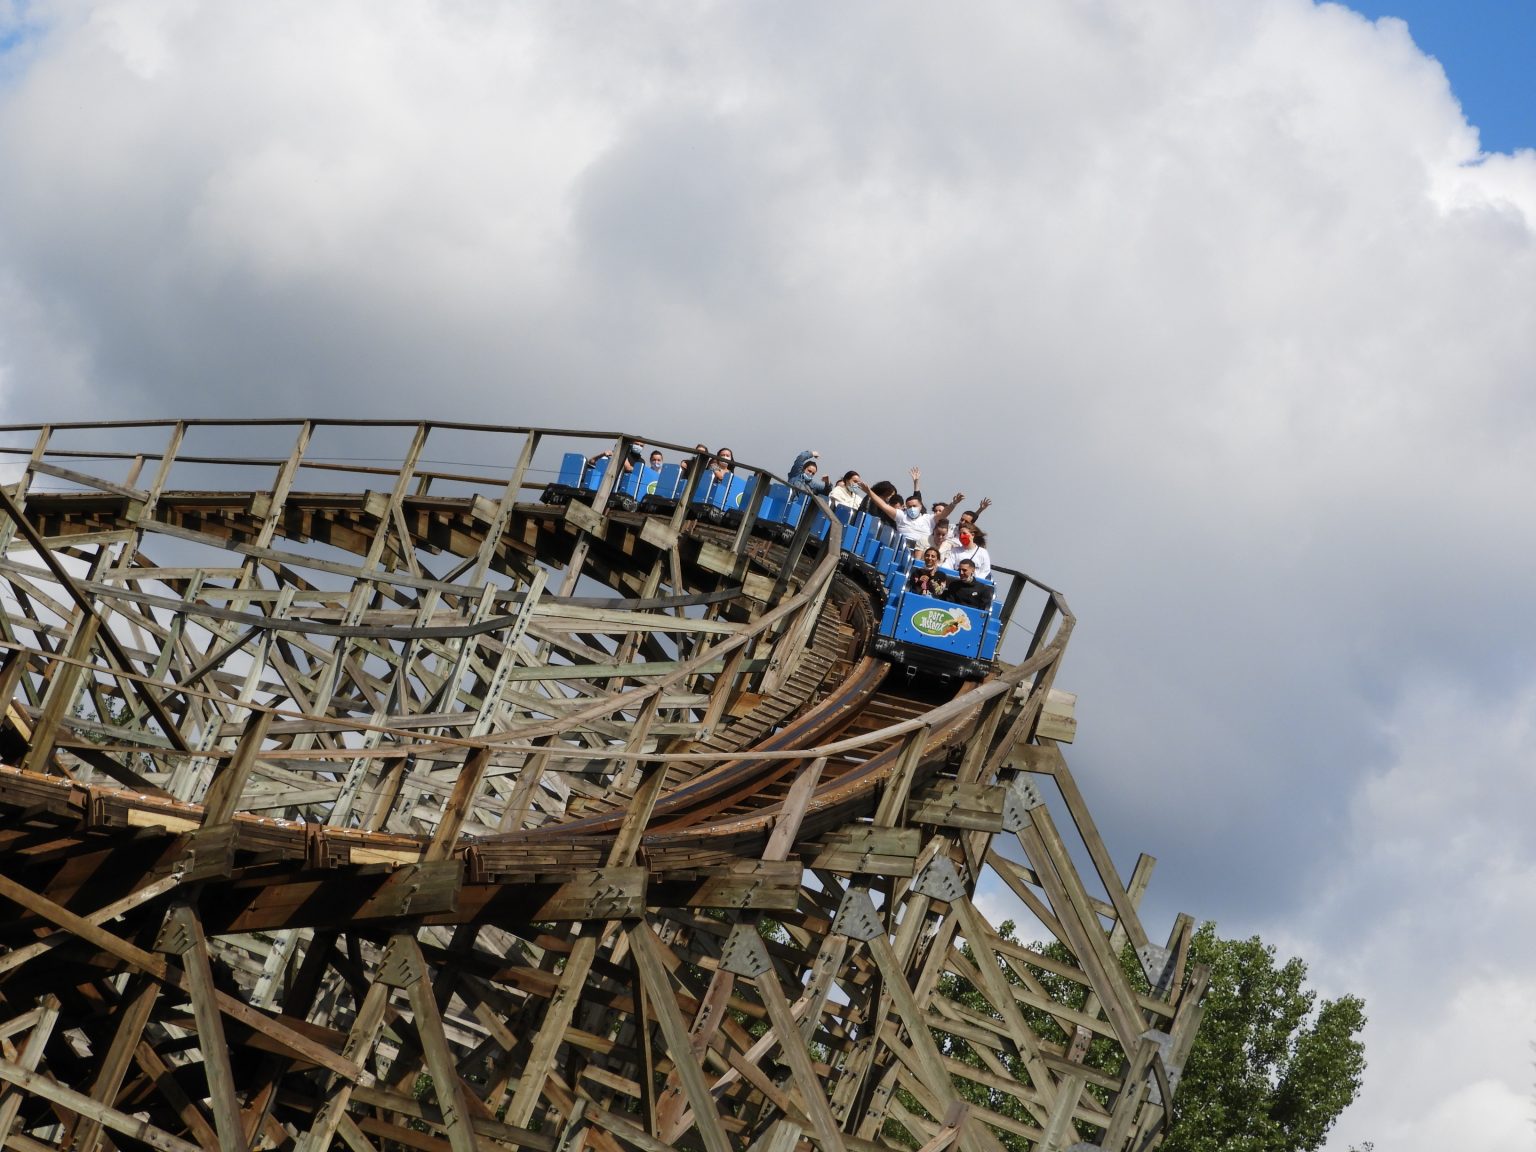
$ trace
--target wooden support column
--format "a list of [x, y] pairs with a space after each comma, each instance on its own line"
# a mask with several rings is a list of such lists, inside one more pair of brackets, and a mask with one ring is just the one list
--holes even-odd
[[199, 1046], [207, 1079], [220, 1152], [244, 1152], [244, 1140], [233, 1075], [204, 934], [198, 916], [189, 904], [177, 904], [169, 912], [157, 947], [180, 957], [185, 967], [186, 981], [194, 1012]]
[[822, 1082], [816, 1074], [787, 999], [775, 973], [770, 967], [756, 978], [756, 984], [780, 1043], [780, 1049], [787, 1060], [819, 1142], [826, 1152], [844, 1152], [844, 1140], [830, 1109]]
[[976, 962], [981, 991], [1001, 1017], [1004, 1030], [1023, 1060], [1031, 1082], [1047, 1111], [1054, 1106], [1059, 1089], [1055, 1078], [1043, 1061], [1037, 1038], [1026, 1023], [991, 945], [992, 933], [968, 898], [955, 903], [962, 931], [970, 945]]
[[[666, 778], [666, 762], [650, 761], [643, 768], [640, 780], [610, 851], [607, 862], [608, 867], [626, 867], [633, 864]], [[642, 749], [659, 706], [659, 693], [655, 693], [645, 702], [626, 745], [626, 751], [637, 755]]]
[[[360, 1064], [376, 1044], [383, 1029], [391, 987], [381, 980], [371, 985], [358, 1011], [343, 1051], [344, 1055]], [[316, 1114], [310, 1127], [299, 1139], [296, 1152], [327, 1152], [340, 1124], [345, 1117], [355, 1085], [353, 1081], [333, 1076], [326, 1094], [326, 1102]]]
[[[24, 1071], [35, 1073], [60, 1012], [60, 1001], [50, 993], [39, 1001], [38, 1016], [31, 1029], [21, 1052], [17, 1067]], [[10, 1135], [22, 1101], [22, 1091], [16, 1087], [0, 1094], [0, 1147], [4, 1146]]]
[[[650, 1002], [671, 1051], [680, 1054], [688, 1052], [687, 1024], [682, 1018], [668, 980], [666, 967], [661, 955], [661, 947], [648, 924], [643, 922], [630, 928], [627, 936]], [[686, 1059], [679, 1062], [679, 1070], [706, 1152], [733, 1152], [700, 1068]]]
[[[890, 941], [883, 933], [878, 933], [865, 942], [880, 971], [884, 988], [889, 991], [895, 1008], [905, 1027], [925, 1086], [946, 1108], [957, 1100], [949, 1074], [938, 1051], [929, 1028], [926, 1014], [913, 995]], [[968, 1141], [972, 1146], [969, 1152], [985, 1152]]]
[[429, 978], [429, 969], [414, 936], [402, 932], [392, 937], [387, 962], [381, 969], [378, 980], [407, 991], [418, 1037], [442, 1117], [442, 1124], [453, 1152], [477, 1152], [466, 1093], [444, 1031], [444, 1025]]
[[[159, 994], [159, 986], [141, 973], [130, 978], [128, 993], [118, 1011], [118, 1023], [110, 1045], [102, 1060], [91, 1088], [91, 1097], [103, 1105], [113, 1105]], [[70, 1143], [75, 1152], [95, 1152], [102, 1135], [101, 1119], [94, 1117], [82, 1117]]]
[[56, 662], [44, 697], [42, 711], [34, 728], [32, 743], [21, 763], [23, 772], [45, 773], [52, 756], [61, 721], [73, 706], [85, 668], [84, 664], [98, 632], [99, 621], [94, 615], [82, 610], [76, 621], [62, 661]]
[[[31, 911], [109, 954], [175, 988], [190, 993], [190, 981], [186, 975], [167, 964], [163, 957], [148, 952], [0, 874], [0, 896]], [[222, 1012], [261, 1033], [296, 1056], [355, 1079], [363, 1075], [360, 1068], [331, 1049], [226, 993], [216, 992], [215, 997]]]
[[253, 711], [248, 718], [233, 756], [216, 770], [204, 796], [203, 828], [213, 828], [231, 823], [271, 722], [271, 713], [263, 711]]
[[482, 747], [471, 750], [457, 776], [453, 790], [444, 806], [432, 839], [422, 857], [423, 862], [447, 861], [451, 856], [458, 842], [459, 834], [475, 798], [492, 754], [491, 747]]
[[[86, 1094], [66, 1087], [47, 1077], [29, 1070], [14, 1062], [0, 1059], [0, 1079], [15, 1085], [26, 1092], [47, 1100], [69, 1111], [99, 1119], [104, 1127], [145, 1143], [161, 1152], [205, 1152], [197, 1146], [170, 1134], [142, 1119], [99, 1104]], [[15, 1147], [19, 1137], [13, 1132], [7, 1139]], [[39, 1144], [40, 1149], [50, 1147]]]
[[543, 1093], [544, 1085], [581, 997], [595, 955], [598, 941], [596, 935], [585, 935], [577, 938], [573, 944], [557, 988], [549, 1003], [505, 1119], [506, 1123], [519, 1127], [527, 1126]]

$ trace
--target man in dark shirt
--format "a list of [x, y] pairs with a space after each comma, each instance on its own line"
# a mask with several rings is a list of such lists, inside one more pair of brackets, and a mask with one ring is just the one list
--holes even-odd
[[945, 599], [967, 606], [985, 610], [990, 607], [993, 595], [993, 586], [976, 581], [975, 562], [969, 559], [962, 559], [958, 565], [959, 579], [950, 582], [943, 593]]

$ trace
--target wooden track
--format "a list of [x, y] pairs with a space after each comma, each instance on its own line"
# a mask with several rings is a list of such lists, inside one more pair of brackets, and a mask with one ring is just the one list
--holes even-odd
[[[0, 1143], [25, 1152], [147, 1147], [451, 1152], [687, 1149], [852, 1152], [1155, 1147], [1198, 1019], [1204, 973], [1186, 971], [1190, 919], [1154, 943], [1136, 913], [1153, 861], [1118, 873], [1059, 749], [1072, 727], [1051, 689], [1074, 621], [1059, 593], [1005, 568], [1010, 633], [994, 676], [955, 695], [899, 682], [866, 653], [875, 614], [867, 592], [838, 571], [838, 550], [754, 533], [754, 508], [729, 527], [693, 521], [682, 508], [651, 514], [606, 511], [608, 491], [560, 508], [536, 500], [564, 451], [627, 450], [623, 434], [384, 422], [185, 422], [0, 428]], [[1047, 950], [1001, 936], [975, 902], [1012, 890]]]

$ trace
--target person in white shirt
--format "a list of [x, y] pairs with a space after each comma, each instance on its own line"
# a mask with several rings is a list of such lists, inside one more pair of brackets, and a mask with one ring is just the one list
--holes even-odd
[[827, 496], [834, 506], [841, 506], [856, 510], [864, 500], [865, 493], [859, 473], [855, 470], [848, 470], [831, 489]]
[[[913, 483], [913, 492], [904, 502], [903, 515], [896, 519], [896, 531], [911, 543], [914, 548], [921, 549], [927, 546], [932, 535], [935, 521], [935, 513], [925, 508], [920, 488], [921, 470], [915, 466], [908, 471]], [[957, 492], [947, 507], [951, 507], [964, 498], [964, 494]], [[935, 504], [935, 509], [946, 506]]]
[[981, 579], [990, 579], [991, 572], [990, 557], [985, 545], [986, 539], [984, 532], [973, 523], [961, 527], [958, 533], [958, 546], [944, 556], [944, 567], [956, 568], [961, 560], [970, 560], [974, 563], [976, 576]]

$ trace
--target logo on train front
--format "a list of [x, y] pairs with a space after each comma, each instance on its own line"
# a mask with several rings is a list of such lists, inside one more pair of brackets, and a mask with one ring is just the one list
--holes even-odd
[[969, 618], [962, 610], [933, 607], [926, 607], [914, 613], [910, 619], [911, 626], [917, 631], [925, 635], [936, 637], [947, 637], [961, 631], [969, 630], [971, 626]]

